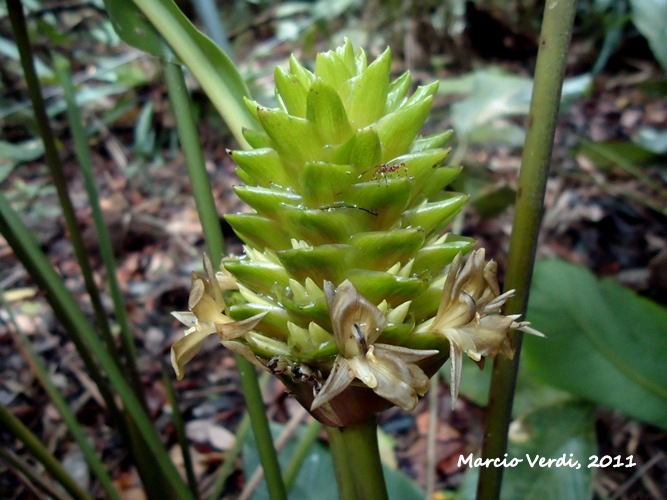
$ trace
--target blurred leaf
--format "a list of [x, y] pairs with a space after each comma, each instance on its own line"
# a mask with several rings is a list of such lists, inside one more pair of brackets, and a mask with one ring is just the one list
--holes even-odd
[[[335, 478], [332, 458], [328, 448], [317, 442], [314, 443], [299, 472], [289, 493], [289, 498], [320, 500], [337, 500], [339, 497]], [[402, 472], [383, 465], [383, 469], [390, 500], [422, 500], [423, 492]], [[243, 451], [244, 470], [246, 478], [250, 478], [259, 465], [259, 458], [252, 432], [248, 436]], [[296, 433], [296, 438], [289, 441], [279, 454], [279, 458], [282, 468], [285, 468], [296, 447], [296, 442], [306, 429], [302, 425]], [[270, 500], [264, 481], [260, 485], [252, 496], [253, 500]], [[271, 422], [271, 430], [275, 441], [284, 426]]]
[[149, 101], [145, 103], [140, 112], [134, 127], [134, 138], [135, 136], [134, 147], [135, 151], [139, 154], [147, 157], [151, 156], [155, 148], [156, 134], [153, 125], [153, 118], [154, 114], [152, 101]]
[[502, 117], [513, 115], [524, 115], [528, 113], [532, 89], [532, 80], [525, 77], [510, 75], [494, 70], [485, 69], [475, 72], [471, 89], [466, 99], [452, 105], [451, 119], [453, 127], [459, 135], [468, 138], [478, 128]]
[[[505, 467], [500, 497], [509, 499], [519, 498], [523, 499], [558, 500], [566, 498], [578, 499], [591, 498], [593, 471], [588, 468], [589, 457], [597, 452], [597, 446], [594, 426], [595, 411], [593, 406], [580, 402], [565, 402], [544, 407], [526, 415], [513, 423], [509, 433], [508, 452], [506, 458], [508, 464], [512, 459], [523, 460], [514, 467]], [[469, 468], [459, 491], [459, 498], [466, 499], [475, 497], [479, 468]], [[528, 459], [534, 461], [537, 456], [549, 459], [562, 459], [561, 466], [554, 462], [551, 466], [540, 466], [539, 461], [534, 463], [532, 467]]]
[[573, 154], [583, 154], [595, 163], [598, 167], [608, 168], [617, 167], [621, 163], [628, 165], [641, 165], [646, 164], [658, 157], [656, 153], [638, 144], [631, 142], [597, 142], [581, 141], [573, 150]]
[[515, 190], [509, 186], [504, 184], [497, 184], [493, 185], [488, 185], [479, 191], [472, 201], [472, 203], [478, 213], [485, 218], [491, 217], [499, 214], [514, 203], [516, 195]]
[[474, 144], [487, 145], [491, 143], [504, 144], [515, 147], [521, 147], [525, 140], [525, 131], [523, 127], [504, 120], [498, 119], [492, 122], [481, 124], [472, 130], [468, 136], [467, 139], [470, 144]]
[[44, 152], [43, 144], [41, 140], [37, 139], [32, 139], [19, 143], [12, 143], [0, 140], [0, 182], [2, 182], [11, 172], [15, 166], [21, 163], [34, 160], [40, 157]]
[[[525, 135], [523, 127], [507, 122], [504, 118], [512, 116], [524, 116], [528, 114], [533, 85], [531, 78], [509, 74], [497, 68], [485, 68], [460, 78], [441, 80], [439, 90], [440, 94], [468, 94], [464, 99], [453, 104], [451, 108], [451, 116], [452, 124], [458, 135], [462, 137], [469, 143], [480, 143], [497, 142], [517, 146], [522, 145]], [[564, 106], [591, 89], [592, 76], [588, 73], [564, 80], [561, 100]]]
[[665, 27], [665, 21], [667, 18], [667, 0], [629, 0], [632, 7], [632, 19], [635, 26], [647, 40], [652, 50], [654, 56], [661, 65], [664, 71], [667, 72], [667, 30]]
[[536, 327], [547, 335], [547, 339], [525, 338], [523, 360], [530, 376], [579, 396], [663, 428], [667, 428], [667, 311], [658, 305], [633, 293], [609, 279], [598, 281], [586, 268], [555, 260], [538, 262], [534, 277], [528, 316]]
[[[525, 367], [521, 363], [518, 377], [512, 412], [513, 416], [519, 416], [542, 407], [567, 401], [574, 398], [570, 394], [541, 383], [528, 375]], [[474, 362], [464, 360], [462, 367], [461, 385], [459, 393], [470, 401], [481, 407], [485, 407], [487, 403], [492, 369], [490, 362], [482, 371]], [[449, 384], [450, 376], [450, 368], [448, 363], [441, 368], [440, 373]]]
[[165, 59], [171, 62], [177, 62], [177, 59], [171, 50], [167, 49], [167, 45], [163, 37], [135, 4], [132, 0], [104, 0], [105, 5], [113, 26], [115, 30], [122, 40], [128, 44], [154, 56]]
[[636, 139], [637, 143], [651, 152], [660, 155], [667, 154], [667, 131], [657, 129], [653, 127], [644, 126], [639, 129]]
[[[20, 61], [18, 49], [15, 42], [0, 36], [0, 55], [4, 56], [9, 59], [16, 61]], [[54, 73], [52, 69], [38, 57], [33, 58], [36, 74], [41, 78], [50, 80], [54, 77]]]

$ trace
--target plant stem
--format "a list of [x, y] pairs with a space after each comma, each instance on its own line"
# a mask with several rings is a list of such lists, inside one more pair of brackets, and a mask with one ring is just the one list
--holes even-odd
[[116, 274], [116, 264], [109, 231], [105, 224], [96, 186], [92, 160], [85, 132], [82, 123], [81, 114], [77, 106], [74, 86], [69, 62], [61, 56], [54, 56], [54, 65], [58, 78], [63, 89], [67, 107], [68, 120], [74, 143], [75, 151], [88, 196], [97, 237], [98, 247], [105, 268], [109, 290], [111, 295], [117, 322], [119, 326], [123, 358], [128, 374], [140, 400], [144, 399], [140, 376], [136, 365], [137, 351], [134, 341], [134, 336], [130, 327], [126, 311], [125, 301]]
[[321, 423], [315, 420], [313, 420], [307, 427], [295, 448], [285, 472], [285, 481], [286, 489], [289, 491], [295, 480], [308, 453], [316, 439], [318, 434], [322, 427]]
[[87, 499], [92, 497], [82, 489], [64, 468], [61, 463], [57, 460], [39, 440], [25, 425], [2, 405], [0, 405], [0, 421], [9, 432], [23, 443], [26, 447], [33, 455], [45, 468], [67, 491], [74, 499]]
[[224, 251], [224, 244], [218, 216], [210, 182], [206, 170], [204, 157], [195, 123], [190, 100], [181, 66], [174, 63], [164, 62], [163, 67], [171, 104], [175, 116], [180, 142], [184, 152], [189, 176], [209, 255], [213, 263], [218, 263]]
[[[575, 12], [576, 0], [546, 0], [536, 66], [533, 93], [530, 110], [515, 209], [516, 214], [511, 238], [505, 289], [514, 289], [517, 293], [507, 302], [504, 314], [525, 314], [527, 305], [539, 230], [543, 211], [543, 202], [551, 155], [569, 44]], [[515, 332], [515, 343], [516, 353], [512, 361], [499, 358], [495, 360], [491, 383], [482, 456], [486, 459], [503, 457], [507, 446], [507, 436], [519, 363], [522, 337], [521, 332]], [[499, 498], [503, 471], [502, 467], [489, 467], [480, 469], [477, 498], [484, 500]]]
[[244, 149], [249, 147], [242, 133], [242, 128], [252, 128], [256, 121], [243, 103], [243, 96], [250, 97], [250, 93], [232, 61], [209, 39], [201, 34], [183, 14], [173, 1], [151, 0], [132, 0], [165, 39], [176, 54], [187, 66], [200, 83], [203, 89], [225, 120], [234, 136]]
[[[184, 151], [198, 211], [208, 248], [214, 263], [218, 263], [224, 251], [224, 245], [219, 220], [206, 170], [189, 98], [181, 67], [175, 64], [166, 62], [164, 66], [165, 75], [172, 105], [176, 116], [179, 135]], [[235, 356], [240, 375], [243, 392], [257, 445], [268, 488], [272, 499], [286, 498], [286, 492], [272, 438], [254, 366], [239, 355]]]
[[329, 438], [330, 446], [334, 467], [334, 471], [338, 488], [338, 495], [341, 500], [357, 500], [358, 497], [355, 489], [354, 480], [347, 457], [347, 452], [345, 444], [340, 435], [341, 429], [333, 427], [326, 427]]
[[344, 499], [358, 498], [365, 500], [384, 500], [388, 498], [379, 452], [377, 437], [377, 422], [375, 417], [367, 421], [359, 424], [349, 425], [343, 428], [335, 428], [331, 427], [327, 429], [331, 443], [336, 475], [339, 486], [339, 496]]
[[288, 498], [282, 477], [277, 455], [272, 438], [255, 369], [251, 363], [237, 354], [235, 357], [249, 416], [254, 437], [257, 444], [257, 449], [264, 473], [270, 498], [274, 500], [279, 500]]
[[34, 66], [33, 57], [21, 0], [7, 0], [7, 6], [11, 24], [19, 54], [28, 93], [33, 106], [33, 112], [44, 147], [45, 161], [50, 171], [70, 237], [71, 242], [92, 304], [101, 334], [110, 353], [120, 366], [120, 358], [112, 336], [107, 316], [103, 306], [90, 263], [88, 259], [88, 255], [69, 194], [66, 180], [47, 113], [46, 107]]
[[186, 433], [184, 419], [178, 401], [176, 391], [168, 370], [164, 363], [161, 366], [162, 378], [164, 385], [167, 399], [172, 409], [172, 421], [176, 431], [177, 440], [180, 448], [183, 460], [183, 465], [188, 486], [195, 497], [198, 497], [198, 487], [193, 465], [192, 456], [190, 452], [189, 443]]

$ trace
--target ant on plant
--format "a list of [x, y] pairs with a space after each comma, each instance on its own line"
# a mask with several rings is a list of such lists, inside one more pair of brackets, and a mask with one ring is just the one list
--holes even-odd
[[[396, 164], [387, 164], [383, 163], [374, 167], [372, 167], [373, 171], [372, 180], [378, 180], [381, 176], [387, 183], [388, 174], [392, 174], [396, 172], [402, 168], [407, 175], [407, 168], [404, 162]], [[364, 175], [372, 169], [369, 169], [361, 174]]]

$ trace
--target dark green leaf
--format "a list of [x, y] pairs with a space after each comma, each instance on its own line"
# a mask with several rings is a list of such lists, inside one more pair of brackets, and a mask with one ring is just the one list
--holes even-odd
[[538, 263], [535, 273], [528, 316], [535, 326], [547, 335], [548, 339], [526, 338], [524, 344], [524, 361], [529, 374], [544, 382], [655, 425], [667, 428], [667, 311], [656, 304], [625, 289], [609, 279], [598, 282], [585, 268], [559, 261], [549, 260]]
[[105, 5], [113, 26], [115, 30], [122, 40], [128, 44], [152, 55], [173, 62], [177, 62], [177, 59], [171, 50], [166, 49], [167, 45], [163, 37], [134, 3], [132, 0], [104, 0]]
[[[590, 498], [592, 486], [592, 469], [588, 469], [589, 457], [597, 452], [594, 426], [595, 412], [592, 406], [579, 402], [567, 402], [544, 407], [515, 422], [509, 436], [508, 451], [505, 461], [509, 464], [514, 459], [523, 461], [505, 469], [500, 497], [510, 499], [537, 499], [542, 500], [579, 499]], [[480, 467], [472, 467], [466, 475], [459, 494], [460, 498], [475, 498], [475, 490]], [[548, 459], [561, 459], [561, 463], [553, 462], [551, 466], [539, 465], [539, 456]], [[537, 456], [537, 461], [531, 466], [529, 459], [534, 462]], [[468, 455], [461, 456], [467, 459]]]

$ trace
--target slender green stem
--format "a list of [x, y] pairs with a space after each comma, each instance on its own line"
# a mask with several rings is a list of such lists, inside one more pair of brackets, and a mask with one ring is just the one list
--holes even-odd
[[72, 80], [69, 61], [57, 55], [54, 59], [56, 72], [62, 86], [67, 106], [68, 119], [75, 147], [75, 151], [88, 195], [100, 253], [105, 267], [109, 289], [114, 307], [115, 316], [120, 328], [120, 338], [123, 350], [124, 362], [129, 376], [138, 395], [142, 400], [143, 396], [141, 380], [136, 364], [137, 354], [133, 334], [130, 328], [125, 306], [125, 301], [116, 276], [116, 264], [110, 237], [108, 229], [105, 224], [95, 183], [92, 160], [80, 113], [76, 101], [74, 86]]
[[194, 471], [191, 453], [190, 454], [189, 444], [185, 429], [184, 419], [179, 406], [176, 392], [171, 378], [165, 365], [162, 365], [162, 378], [166, 391], [167, 399], [172, 409], [172, 419], [176, 432], [177, 438], [181, 451], [188, 485], [193, 495], [198, 496], [198, 490], [196, 477]]
[[[43, 387], [62, 418], [83, 454], [88, 464], [103, 488], [107, 497], [113, 500], [121, 500], [104, 465], [88, 439], [84, 430], [78, 422], [74, 413], [61, 393], [52, 381], [44, 364], [23, 332], [19, 329], [11, 308], [6, 308], [14, 328], [13, 336], [15, 345]], [[2, 291], [0, 291], [0, 305], [5, 305]]]
[[24, 476], [24, 480], [32, 490], [40, 490], [50, 498], [57, 500], [70, 500], [71, 498], [63, 488], [56, 483], [52, 481], [44, 475], [42, 470], [38, 471], [25, 460], [8, 449], [0, 447], [0, 461], [4, 461], [14, 472]]
[[[516, 213], [511, 240], [505, 288], [517, 290], [516, 294], [506, 305], [505, 314], [525, 314], [532, 275], [538, 236], [543, 210], [543, 204], [567, 55], [575, 12], [576, 0], [546, 0], [538, 56], [536, 65], [534, 86], [516, 202]], [[512, 361], [497, 358], [494, 363], [486, 421], [485, 436], [482, 452], [483, 458], [495, 458], [504, 456], [520, 355], [522, 336], [518, 331], [515, 337], [516, 353]], [[489, 467], [480, 469], [477, 497], [483, 500], [499, 498], [503, 472], [502, 468]]]
[[76, 499], [87, 499], [91, 497], [85, 492], [81, 488], [66, 471], [60, 463], [46, 448], [32, 432], [17, 418], [2, 405], [0, 405], [0, 420], [5, 428], [9, 430], [11, 434], [20, 440], [31, 453], [60, 484]]
[[318, 434], [322, 427], [321, 423], [315, 420], [313, 420], [307, 427], [297, 444], [293, 452], [285, 473], [285, 481], [286, 489], [289, 491], [300, 470], [302, 465], [318, 435]]
[[21, 0], [7, 0], [9, 15], [20, 57], [28, 92], [33, 106], [33, 111], [44, 146], [46, 163], [52, 176], [77, 260], [81, 269], [87, 291], [90, 297], [103, 338], [111, 355], [119, 362], [119, 359], [108, 321], [88, 258], [88, 254], [77, 222], [73, 205], [69, 196], [66, 180], [47, 113], [45, 104], [41, 91], [41, 87], [35, 71], [31, 47]]
[[[351, 475], [351, 478], [344, 478], [344, 492], [347, 493], [348, 483], [353, 482], [357, 498], [365, 500], [386, 500], [388, 497], [379, 452], [377, 437], [377, 420], [373, 418], [360, 424], [349, 425], [343, 428], [328, 428], [329, 436], [335, 449], [333, 456], [335, 461], [344, 460], [347, 464], [346, 468], [341, 467], [340, 474]], [[338, 468], [341, 464], [335, 464], [338, 480], [339, 476]]]
[[217, 263], [224, 253], [224, 244], [220, 227], [220, 222], [215, 205], [210, 182], [207, 173], [193, 114], [190, 100], [181, 66], [168, 62], [164, 62], [163, 67], [170, 98], [176, 120], [181, 145], [183, 148], [191, 184], [208, 250], [212, 262]]
[[[122, 368], [118, 366], [94, 331], [90, 323], [83, 314], [74, 298], [64, 285], [32, 238], [29, 231], [23, 224], [0, 192], [0, 231], [40, 288], [46, 292], [46, 298], [70, 336], [85, 363], [89, 373], [94, 379], [108, 404], [110, 411], [117, 411], [113, 396], [109, 396], [108, 389], [112, 385], [121, 401], [128, 415], [127, 420], [137, 428], [145, 445], [142, 453], [152, 452], [153, 468], [161, 471], [165, 487], [169, 487], [176, 498], [183, 499], [192, 498], [191, 494], [184, 483], [160, 440], [155, 428], [125, 377]], [[108, 380], [100, 375], [106, 373]]]
[[247, 435], [250, 430], [250, 420], [248, 414], [245, 413], [236, 431], [236, 438], [234, 444], [227, 452], [223, 463], [215, 473], [216, 478], [210, 490], [208, 497], [209, 500], [216, 500], [220, 499], [227, 479], [235, 467], [237, 459], [240, 455]]
[[237, 354], [235, 357], [250, 420], [252, 429], [257, 445], [260, 461], [262, 465], [269, 494], [272, 500], [286, 499], [287, 495], [280, 468], [277, 455], [269, 428], [269, 424], [262, 397], [254, 365]]
[[[215, 263], [219, 261], [224, 250], [220, 226], [206, 171], [189, 99], [182, 72], [180, 66], [166, 62], [164, 69], [171, 100], [177, 119], [179, 134], [185, 153], [194, 194], [207, 245]], [[272, 499], [287, 498], [278, 460], [273, 443], [255, 369], [250, 362], [238, 355], [235, 356], [240, 376], [243, 392], [256, 441], [268, 488]]]

